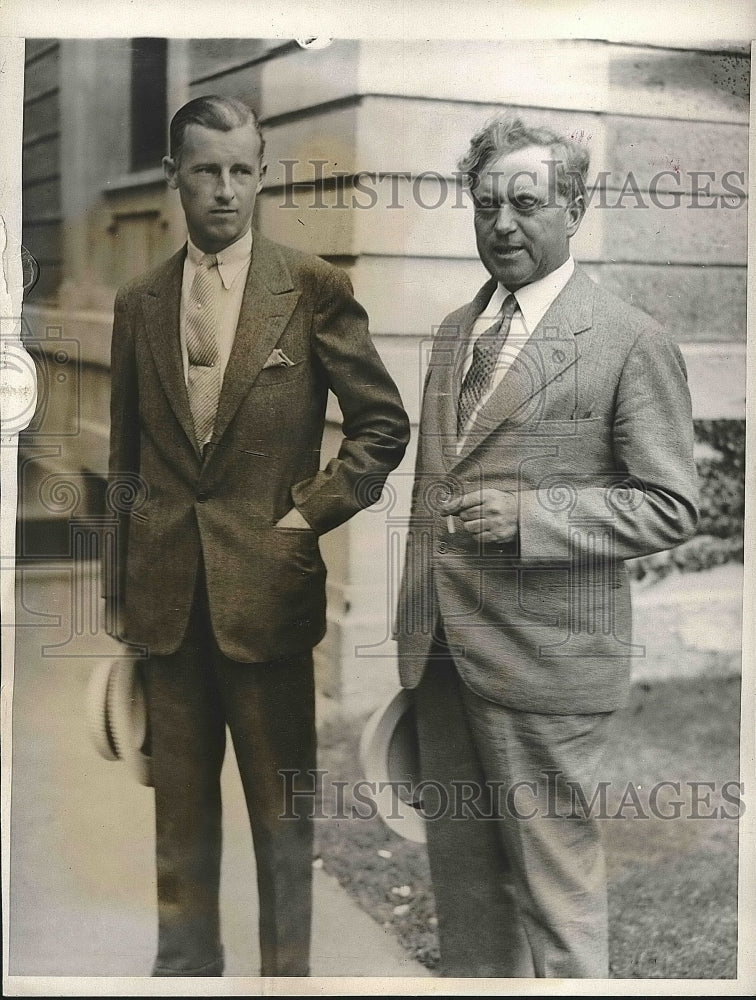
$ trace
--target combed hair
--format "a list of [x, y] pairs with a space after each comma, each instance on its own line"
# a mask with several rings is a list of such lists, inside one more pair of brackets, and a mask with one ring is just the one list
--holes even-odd
[[524, 123], [521, 118], [505, 113], [492, 118], [472, 137], [468, 151], [459, 161], [458, 167], [470, 189], [474, 189], [487, 167], [501, 156], [531, 146], [549, 147], [551, 158], [557, 163], [556, 176], [558, 192], [570, 200], [583, 193], [590, 160], [589, 153], [585, 146], [559, 134], [545, 126], [532, 127]]
[[226, 132], [238, 127], [253, 124], [260, 140], [260, 159], [262, 160], [265, 142], [256, 113], [248, 104], [238, 98], [214, 95], [207, 95], [195, 99], [182, 106], [174, 115], [170, 124], [170, 156], [178, 163], [182, 153], [186, 130], [189, 125], [196, 124], [208, 128]]

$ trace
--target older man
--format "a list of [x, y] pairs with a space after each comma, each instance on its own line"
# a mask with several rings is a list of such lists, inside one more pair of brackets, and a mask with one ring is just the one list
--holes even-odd
[[[373, 347], [364, 310], [354, 299], [347, 275], [322, 260], [273, 243], [251, 229], [254, 205], [264, 179], [263, 140], [255, 114], [240, 100], [212, 96], [195, 99], [178, 111], [171, 122], [171, 153], [162, 161], [169, 186], [179, 193], [188, 228], [188, 244], [166, 262], [118, 292], [112, 342], [111, 477], [139, 475], [147, 500], [122, 517], [117, 580], [109, 597], [123, 637], [150, 649], [145, 670], [156, 808], [159, 939], [154, 975], [222, 975], [223, 967], [218, 908], [221, 837], [220, 774], [228, 725], [236, 753], [254, 838], [260, 907], [261, 975], [308, 974], [311, 906], [312, 820], [283, 772], [294, 772], [298, 790], [316, 764], [312, 649], [325, 633], [325, 572], [317, 537], [343, 523], [368, 501], [362, 477], [379, 484], [403, 457], [409, 426], [396, 389]], [[329, 388], [341, 404], [344, 437], [338, 455], [321, 470], [320, 451]]]
[[650, 318], [597, 286], [573, 260], [569, 244], [582, 222], [588, 156], [584, 146], [504, 115], [476, 133], [461, 166], [471, 189], [479, 256], [491, 276], [472, 301], [443, 320], [434, 340], [422, 407], [413, 507], [397, 630], [402, 683], [415, 691], [430, 863], [437, 905], [443, 974], [477, 976], [602, 977], [608, 974], [606, 876], [592, 789], [611, 736], [614, 714], [627, 698], [632, 653], [629, 584], [623, 560], [676, 545], [691, 535], [697, 522], [691, 407], [682, 355]]

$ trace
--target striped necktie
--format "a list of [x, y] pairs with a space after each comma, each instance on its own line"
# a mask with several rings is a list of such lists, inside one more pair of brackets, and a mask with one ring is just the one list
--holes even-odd
[[492, 325], [481, 333], [475, 341], [471, 365], [463, 381], [458, 402], [458, 419], [457, 424], [458, 436], [462, 436], [481, 399], [490, 388], [493, 374], [500, 352], [509, 332], [512, 318], [517, 308], [517, 300], [512, 293], [505, 298], [500, 311]]
[[185, 322], [185, 332], [189, 366], [187, 388], [198, 446], [202, 449], [211, 437], [220, 394], [221, 380], [216, 330], [218, 306], [218, 295], [220, 278], [216, 255], [206, 254], [201, 259], [197, 267], [190, 292]]

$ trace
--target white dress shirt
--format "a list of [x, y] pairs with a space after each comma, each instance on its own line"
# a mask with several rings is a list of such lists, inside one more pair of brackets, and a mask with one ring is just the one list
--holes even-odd
[[[252, 241], [252, 230], [250, 229], [234, 243], [216, 254], [221, 284], [218, 290], [218, 313], [216, 331], [221, 379], [222, 381], [232, 348], [239, 318], [245, 285], [251, 259]], [[180, 340], [184, 377], [187, 382], [189, 364], [186, 340], [185, 317], [191, 289], [198, 263], [204, 255], [189, 239], [183, 274], [180, 313]]]
[[[514, 294], [519, 308], [513, 315], [509, 332], [496, 364], [489, 389], [483, 394], [458, 441], [457, 452], [461, 451], [466, 437], [480, 410], [494, 392], [547, 311], [572, 275], [576, 264], [570, 255], [562, 265], [542, 278], [520, 288]], [[466, 350], [460, 377], [460, 386], [471, 365], [474, 345], [480, 335], [492, 325], [500, 311], [503, 303], [509, 292], [503, 285], [498, 284], [488, 304], [474, 323]]]

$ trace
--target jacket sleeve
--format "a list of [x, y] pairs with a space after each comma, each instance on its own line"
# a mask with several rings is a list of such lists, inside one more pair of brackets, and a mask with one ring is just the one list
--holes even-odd
[[[688, 539], [696, 530], [698, 493], [697, 474], [693, 456], [693, 432], [691, 404], [684, 361], [677, 345], [651, 330], [639, 334], [628, 353], [617, 387], [612, 426], [614, 469], [593, 483], [578, 474], [521, 495], [519, 517], [521, 555], [524, 559], [565, 561], [580, 554], [588, 559], [592, 538], [590, 524], [610, 527], [613, 551], [605, 554], [614, 559], [626, 559], [670, 548]], [[586, 530], [573, 530], [582, 523]]]
[[105, 597], [122, 601], [125, 593], [126, 555], [128, 541], [129, 511], [140, 494], [139, 475], [139, 456], [140, 436], [138, 382], [133, 333], [124, 294], [120, 292], [116, 296], [111, 347], [110, 442], [107, 496], [107, 511], [116, 521], [116, 543], [113, 550], [103, 552], [103, 588]]
[[314, 530], [319, 534], [330, 530], [379, 499], [386, 477], [402, 460], [409, 438], [409, 422], [396, 387], [374, 347], [368, 328], [367, 313], [353, 297], [351, 282], [344, 272], [334, 268], [325, 281], [313, 320], [313, 348], [341, 408], [343, 438], [337, 456], [313, 477], [295, 484], [291, 491], [294, 503]]

